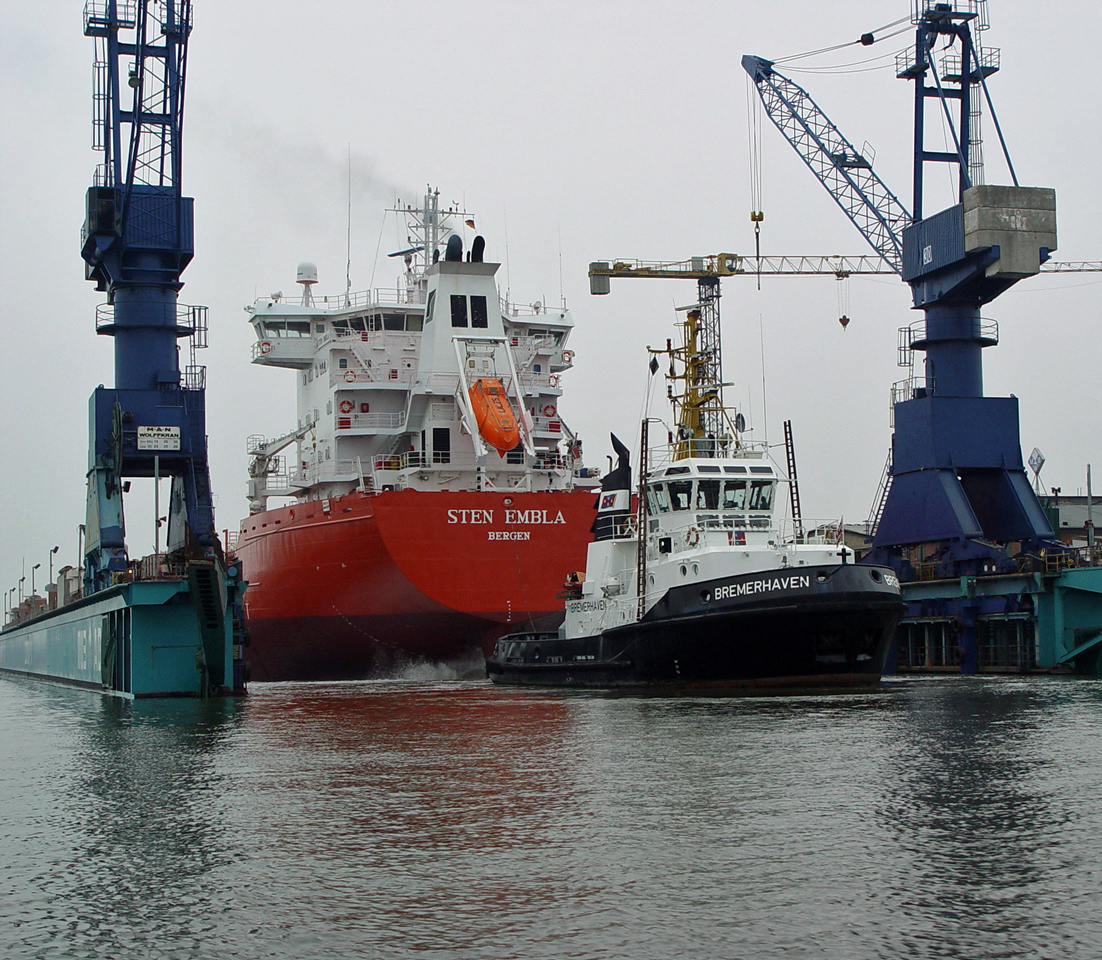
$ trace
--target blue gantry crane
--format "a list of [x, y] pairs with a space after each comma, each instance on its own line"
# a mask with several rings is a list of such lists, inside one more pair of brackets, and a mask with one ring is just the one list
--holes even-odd
[[[171, 478], [167, 538], [167, 551], [195, 558], [214, 557], [216, 543], [206, 444], [204, 368], [194, 362], [194, 349], [206, 346], [206, 308], [178, 304], [181, 276], [193, 254], [193, 200], [181, 192], [181, 138], [188, 39], [191, 28], [191, 0], [155, 3], [108, 1], [85, 8], [85, 34], [96, 38], [94, 143], [104, 154], [88, 193], [82, 248], [87, 277], [107, 294], [107, 303], [97, 310], [97, 333], [114, 338], [114, 387], [99, 386], [92, 396], [86, 556], [84, 576], [85, 593], [93, 593], [111, 584], [113, 574], [128, 568], [122, 494], [130, 477]], [[180, 344], [186, 344], [191, 362], [181, 371]], [[122, 30], [134, 30], [132, 43], [119, 36]]]
[[[192, 26], [192, 0], [88, 0], [83, 31], [95, 40], [94, 87], [94, 145], [104, 156], [87, 195], [81, 247], [87, 275], [108, 298], [96, 314], [96, 333], [114, 338], [114, 387], [98, 386], [90, 399], [90, 437], [83, 593], [87, 598], [131, 582], [135, 588], [128, 600], [134, 616], [115, 625], [108, 647], [137, 642], [136, 611], [151, 602], [138, 589], [168, 588], [169, 604], [193, 607], [195, 616], [178, 624], [185, 648], [194, 626], [201, 641], [189, 667], [200, 670], [197, 689], [203, 693], [244, 688], [240, 630], [234, 631], [234, 611], [242, 587], [239, 569], [225, 561], [215, 527], [207, 448], [204, 367], [196, 362], [196, 350], [207, 346], [207, 307], [180, 304], [181, 275], [193, 257], [193, 200], [181, 193], [182, 131], [188, 41]], [[137, 563], [128, 556], [123, 501], [131, 478], [171, 479], [163, 554], [158, 519], [155, 555]], [[188, 655], [148, 681], [152, 687], [189, 683]], [[119, 667], [116, 687], [128, 683], [126, 670]]]
[[[1041, 577], [1070, 565], [1070, 552], [1056, 539], [1046, 513], [1028, 481], [1021, 455], [1017, 398], [983, 396], [982, 350], [998, 343], [998, 324], [982, 316], [981, 309], [1019, 280], [1037, 273], [1056, 247], [1055, 191], [1020, 185], [1007, 154], [1012, 186], [972, 183], [975, 170], [973, 114], [981, 95], [991, 105], [986, 79], [998, 69], [997, 57], [975, 45], [971, 27], [981, 10], [977, 4], [913, 0], [914, 45], [897, 60], [897, 76], [914, 82], [913, 198], [910, 211], [875, 173], [869, 160], [849, 142], [802, 88], [778, 72], [770, 60], [748, 55], [742, 61], [771, 119], [873, 248], [911, 287], [914, 307], [925, 317], [901, 330], [901, 357], [913, 374], [893, 391], [893, 435], [889, 474], [869, 561], [892, 565], [907, 584], [908, 615], [898, 636], [911, 643], [906, 656], [943, 666], [956, 661], [965, 673], [992, 666], [1053, 666], [1074, 643], [1058, 637], [1048, 655], [1035, 656]], [[923, 180], [929, 163], [957, 165], [958, 203], [924, 218]], [[938, 151], [927, 148], [926, 128], [931, 100], [948, 122], [953, 149]], [[913, 376], [914, 351], [924, 353], [923, 376]], [[949, 52], [938, 65], [933, 52], [939, 43]], [[1006, 146], [992, 108], [991, 112], [1004, 152]]]
[[[87, 192], [81, 247], [87, 275], [108, 300], [96, 310], [96, 333], [114, 339], [114, 386], [97, 386], [90, 400], [86, 519], [81, 563], [46, 603], [22, 603], [0, 631], [0, 670], [69, 683], [121, 696], [217, 696], [246, 691], [245, 634], [241, 603], [245, 585], [239, 564], [224, 555], [216, 533], [207, 452], [204, 368], [196, 362], [196, 350], [206, 345], [206, 308], [179, 304], [181, 276], [193, 255], [193, 202], [181, 190], [181, 139], [191, 0], [87, 0], [83, 32], [94, 39], [94, 146], [104, 157]], [[134, 477], [154, 479], [154, 553], [136, 558], [128, 554], [123, 501]], [[167, 537], [161, 542], [160, 479], [170, 478]]]

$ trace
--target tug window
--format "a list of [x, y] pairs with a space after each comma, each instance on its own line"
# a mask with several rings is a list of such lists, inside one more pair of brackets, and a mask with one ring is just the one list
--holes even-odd
[[467, 299], [466, 296], [453, 294], [450, 298], [451, 308], [451, 323], [452, 327], [468, 327]]
[[713, 510], [718, 509], [719, 500], [720, 484], [720, 480], [700, 480], [697, 484], [696, 509], [706, 509]]
[[692, 500], [692, 481], [688, 480], [679, 480], [677, 481], [670, 481], [668, 485], [673, 508], [675, 510], [689, 510]]
[[723, 494], [723, 508], [729, 510], [737, 510], [741, 511], [746, 509], [747, 486], [745, 481], [739, 480], [725, 480]]
[[671, 506], [665, 483], [660, 483], [648, 488], [648, 493], [653, 492], [653, 506], [658, 513], [666, 513], [670, 512]]
[[750, 488], [748, 508], [752, 510], [771, 510], [775, 484], [771, 481], [755, 480], [750, 482]]

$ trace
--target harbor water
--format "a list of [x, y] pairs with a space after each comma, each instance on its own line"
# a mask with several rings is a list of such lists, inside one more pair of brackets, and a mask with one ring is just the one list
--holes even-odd
[[984, 958], [1097, 958], [1102, 927], [1102, 683], [1066, 678], [950, 678], [889, 681], [872, 693], [729, 698], [637, 696], [499, 689], [483, 681], [404, 680], [340, 684], [257, 685], [238, 702], [126, 701], [8, 676], [0, 682], [0, 956], [7, 958], [417, 958], [598, 960], [602, 958]]

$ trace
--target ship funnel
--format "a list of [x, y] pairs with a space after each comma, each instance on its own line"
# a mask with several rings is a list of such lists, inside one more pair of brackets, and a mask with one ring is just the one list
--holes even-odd
[[463, 247], [462, 238], [456, 234], [448, 238], [445, 256], [445, 261], [462, 262], [462, 257]]
[[474, 239], [471, 251], [471, 262], [483, 262], [485, 245], [484, 236], [478, 235]]
[[617, 465], [601, 480], [601, 488], [596, 507], [598, 512], [591, 528], [595, 540], [617, 539], [624, 535], [627, 518], [631, 515], [631, 479], [630, 452], [615, 435], [610, 435], [613, 448], [617, 456]]

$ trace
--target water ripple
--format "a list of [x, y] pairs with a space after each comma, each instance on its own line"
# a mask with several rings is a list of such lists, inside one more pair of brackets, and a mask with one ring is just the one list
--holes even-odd
[[1, 955], [6, 958], [353, 958], [462, 960], [746, 957], [761, 960], [897, 958], [1092, 958], [1097, 955], [1096, 905], [1102, 890], [1102, 763], [1102, 685], [1073, 679], [948, 679], [886, 683], [882, 692], [828, 696], [672, 698], [502, 690], [478, 681], [259, 685], [243, 703], [121, 702], [21, 680], [0, 679], [0, 865]]

